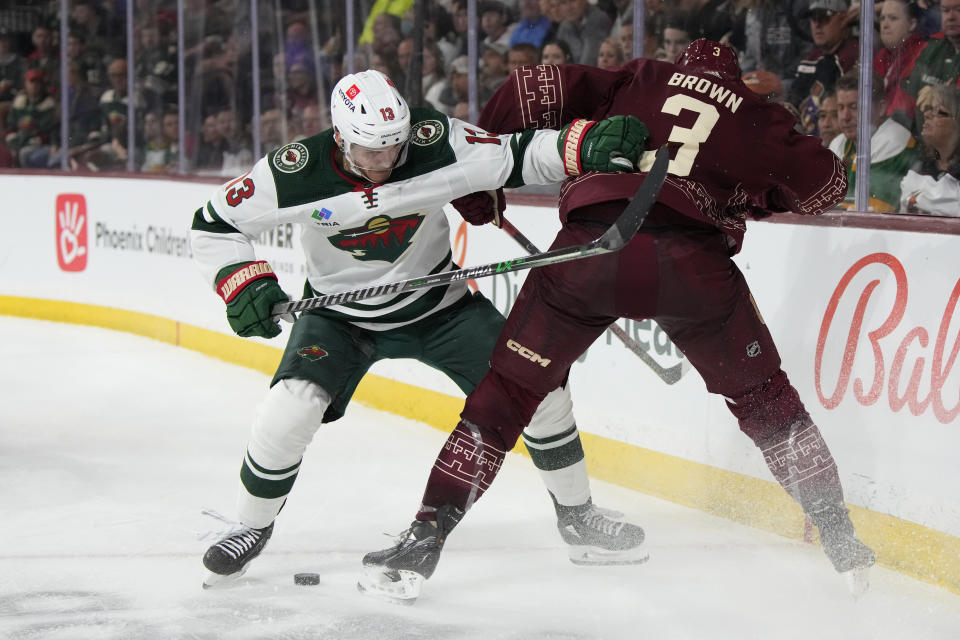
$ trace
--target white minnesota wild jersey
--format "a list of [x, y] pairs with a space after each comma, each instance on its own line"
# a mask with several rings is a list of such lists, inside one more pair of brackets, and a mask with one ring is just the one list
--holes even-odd
[[[257, 259], [250, 239], [282, 223], [298, 223], [306, 259], [308, 295], [329, 294], [458, 268], [452, 261], [449, 226], [442, 207], [451, 200], [476, 191], [558, 182], [566, 178], [558, 149], [556, 131], [532, 131], [495, 136], [431, 109], [411, 109], [411, 136], [405, 163], [395, 169], [385, 184], [361, 182], [336, 167], [333, 130], [281, 147], [259, 160], [250, 172], [223, 185], [194, 216], [191, 235], [192, 249], [205, 277], [214, 287], [217, 273], [226, 266]], [[465, 283], [459, 282], [447, 286], [417, 290], [328, 307], [318, 311], [376, 331], [406, 325], [455, 302], [467, 292]]]

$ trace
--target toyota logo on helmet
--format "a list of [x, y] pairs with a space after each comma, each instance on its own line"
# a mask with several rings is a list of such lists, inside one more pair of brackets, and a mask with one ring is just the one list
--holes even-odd
[[[410, 135], [410, 111], [405, 101], [388, 77], [376, 70], [368, 70], [345, 76], [338, 81], [331, 94], [331, 117], [333, 126], [340, 135], [343, 142], [342, 151], [349, 156], [349, 147], [354, 144], [374, 149], [398, 144], [406, 144]], [[407, 155], [405, 145], [396, 164], [401, 164]]]

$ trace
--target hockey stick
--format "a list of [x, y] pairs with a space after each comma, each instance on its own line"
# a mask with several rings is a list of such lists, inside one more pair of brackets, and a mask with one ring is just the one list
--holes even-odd
[[386, 295], [439, 286], [454, 282], [527, 269], [618, 251], [634, 236], [649, 212], [666, 177], [669, 154], [665, 145], [657, 152], [655, 162], [634, 197], [611, 227], [607, 229], [601, 237], [587, 244], [573, 246], [519, 258], [452, 271], [448, 271], [386, 284], [376, 284], [368, 287], [277, 304], [272, 309], [272, 316], [276, 318], [289, 314]]
[[[613, 322], [608, 328], [626, 347], [634, 353], [659, 377], [668, 385], [674, 384], [680, 380], [690, 367], [686, 358], [680, 363], [668, 368], [662, 366], [654, 360], [640, 344], [629, 336], [624, 329]], [[505, 231], [526, 250], [532, 254], [539, 253], [539, 249], [507, 219], [501, 216], [501, 228]]]

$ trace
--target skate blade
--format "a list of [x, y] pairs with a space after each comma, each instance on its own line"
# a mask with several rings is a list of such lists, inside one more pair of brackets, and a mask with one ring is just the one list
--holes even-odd
[[649, 558], [649, 553], [643, 544], [630, 549], [615, 551], [587, 545], [571, 545], [568, 550], [570, 561], [574, 564], [582, 566], [605, 566], [632, 565], [645, 563]]
[[208, 571], [203, 579], [202, 586], [203, 589], [216, 589], [229, 587], [237, 583], [239, 579], [246, 573], [247, 566], [244, 566], [241, 570], [232, 574], [224, 575]]
[[419, 596], [424, 578], [418, 573], [406, 570], [385, 570], [379, 567], [365, 567], [357, 584], [358, 591], [366, 595], [395, 604], [413, 605]]
[[869, 573], [870, 567], [858, 567], [840, 574], [844, 578], [847, 587], [854, 599], [858, 600], [866, 594], [869, 589]]

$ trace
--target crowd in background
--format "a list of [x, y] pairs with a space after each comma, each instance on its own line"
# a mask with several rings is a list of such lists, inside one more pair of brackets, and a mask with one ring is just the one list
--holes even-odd
[[[258, 0], [257, 43], [261, 73], [254, 83], [250, 0], [184, 0], [183, 111], [179, 109], [177, 0], [134, 0], [134, 149], [129, 151], [125, 0], [69, 0], [67, 45], [68, 144], [61, 139], [60, 1], [14, 3], [0, 11], [0, 167], [59, 168], [65, 159], [73, 170], [122, 171], [131, 165], [143, 172], [179, 172], [181, 128], [188, 173], [230, 176], [244, 172], [261, 153], [292, 140], [311, 136], [329, 127], [329, 89], [346, 70], [345, 3], [316, 0]], [[643, 57], [673, 61], [694, 38], [703, 37], [731, 44], [738, 50], [747, 87], [794, 112], [799, 130], [819, 137], [847, 164], [852, 189], [844, 206], [852, 207], [858, 130], [860, 7], [845, 0], [644, 0]], [[885, 0], [875, 4], [869, 205], [877, 211], [960, 215], [960, 0]], [[540, 63], [576, 63], [613, 68], [632, 58], [633, 2], [628, 0], [477, 0], [479, 66], [476, 80], [480, 107], [516, 67]], [[467, 0], [425, 0], [420, 88], [408, 78], [415, 45], [413, 0], [374, 0], [356, 3], [359, 34], [354, 49], [353, 69], [376, 68], [389, 75], [411, 101], [419, 101], [455, 118], [469, 119]], [[259, 133], [261, 149], [253, 150], [254, 88], [260, 100]]]

